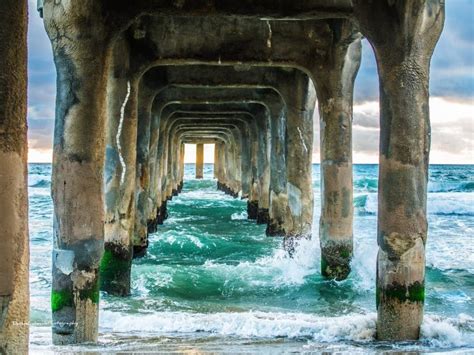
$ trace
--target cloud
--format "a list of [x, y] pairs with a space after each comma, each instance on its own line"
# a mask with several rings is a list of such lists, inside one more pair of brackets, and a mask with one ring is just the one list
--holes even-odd
[[[453, 163], [474, 164], [474, 100], [453, 100], [449, 98], [430, 97], [431, 141], [431, 163]], [[379, 101], [367, 101], [354, 105], [353, 131], [353, 159], [355, 163], [378, 163], [379, 139]], [[314, 147], [313, 161], [319, 162], [319, 114], [315, 111], [314, 120]]]
[[[457, 0], [455, 1], [446, 1], [446, 17], [444, 29], [434, 51], [431, 63], [430, 86], [430, 91], [433, 96], [447, 96], [469, 98], [474, 97], [474, 11], [474, 0]], [[378, 100], [378, 85], [377, 68], [374, 53], [368, 41], [363, 40], [362, 64], [356, 80], [355, 95], [355, 101]]]

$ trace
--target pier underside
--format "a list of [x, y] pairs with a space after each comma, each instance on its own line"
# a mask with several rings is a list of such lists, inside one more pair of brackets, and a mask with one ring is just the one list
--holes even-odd
[[[314, 118], [319, 116], [321, 163], [321, 216], [319, 224], [322, 276], [340, 281], [350, 276], [353, 247], [352, 108], [354, 84], [361, 60], [361, 38], [366, 37], [375, 51], [380, 84], [380, 118], [381, 122], [378, 221], [377, 294], [377, 338], [383, 340], [407, 340], [419, 338], [424, 301], [427, 175], [430, 139], [428, 90], [430, 58], [443, 26], [444, 0], [398, 1], [335, 0], [285, 1], [64, 1], [40, 0], [40, 9], [52, 46], [57, 72], [57, 96], [52, 191], [54, 206], [54, 237], [52, 303], [54, 344], [71, 344], [98, 341], [99, 290], [120, 296], [130, 296], [132, 259], [146, 255], [149, 244], [148, 234], [158, 232], [168, 215], [167, 202], [180, 193], [184, 182], [184, 144], [197, 144], [196, 178], [203, 178], [203, 144], [215, 144], [214, 172], [217, 188], [237, 198], [247, 199], [248, 218], [265, 225], [268, 236], [281, 238], [290, 255], [300, 239], [311, 239], [313, 215], [312, 163]], [[0, 43], [15, 42], [16, 47], [0, 45], [1, 88], [0, 95], [0, 165], [9, 171], [0, 177], [0, 216], [0, 229], [3, 246], [0, 250], [0, 353], [22, 353], [28, 344], [28, 261], [26, 167], [26, 0], [7, 0], [0, 10]], [[14, 322], [26, 324], [23, 328], [13, 327]]]

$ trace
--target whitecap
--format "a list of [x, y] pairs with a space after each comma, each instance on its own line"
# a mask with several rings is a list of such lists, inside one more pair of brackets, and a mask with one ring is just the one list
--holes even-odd
[[237, 212], [232, 214], [231, 216], [231, 220], [244, 220], [248, 219], [248, 215], [246, 211], [241, 211], [243, 212]]

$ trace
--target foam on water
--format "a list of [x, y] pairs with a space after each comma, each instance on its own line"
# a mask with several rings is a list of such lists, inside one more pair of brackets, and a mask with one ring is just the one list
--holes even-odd
[[[313, 314], [303, 313], [262, 312], [258, 311], [214, 313], [164, 312], [157, 314], [146, 314], [126, 315], [105, 311], [101, 315], [103, 332], [129, 333], [146, 333], [155, 335], [172, 334], [205, 333], [200, 336], [236, 336], [246, 338], [271, 338], [276, 337], [299, 338], [305, 338], [311, 341], [324, 342], [354, 341], [359, 342], [374, 342], [376, 329], [376, 313], [360, 314], [352, 314], [336, 317], [321, 317]], [[428, 348], [432, 346], [439, 348], [449, 348], [470, 347], [474, 346], [474, 319], [467, 315], [462, 314], [455, 318], [448, 318], [431, 315], [426, 315], [422, 326], [420, 342], [407, 344], [407, 348]]]

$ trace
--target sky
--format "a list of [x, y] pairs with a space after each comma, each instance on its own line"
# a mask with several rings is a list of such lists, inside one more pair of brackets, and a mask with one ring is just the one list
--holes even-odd
[[[474, 0], [448, 0], [446, 4], [446, 18], [444, 30], [433, 55], [431, 66], [430, 91], [430, 109], [432, 132], [432, 140], [430, 162], [441, 164], [474, 164]], [[28, 37], [29, 55], [28, 121], [29, 127], [29, 162], [50, 162], [52, 158], [52, 141], [54, 121], [56, 86], [56, 75], [50, 43], [36, 9], [36, 0], [30, 0], [30, 24]], [[378, 163], [379, 128], [378, 79], [375, 60], [372, 49], [364, 39], [362, 62], [356, 81], [354, 97], [353, 146], [353, 159], [355, 163]], [[313, 163], [319, 163], [319, 117], [315, 109], [315, 136], [313, 154]], [[187, 147], [186, 162], [194, 162], [194, 153], [193, 147]], [[212, 146], [206, 148], [206, 162], [213, 162]]]

